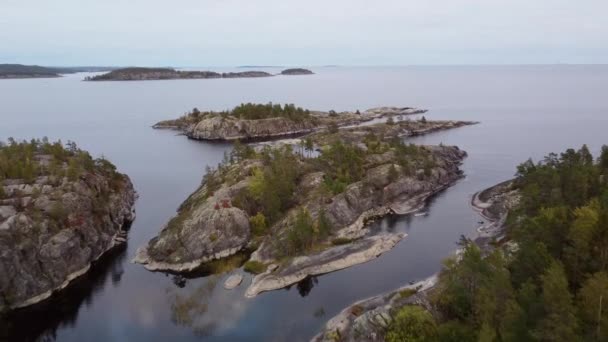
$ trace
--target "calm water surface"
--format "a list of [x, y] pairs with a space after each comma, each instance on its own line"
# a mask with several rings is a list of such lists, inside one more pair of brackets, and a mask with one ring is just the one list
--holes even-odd
[[[131, 177], [140, 196], [137, 205], [137, 219], [130, 230], [128, 245], [103, 259], [92, 272], [74, 283], [69, 289], [45, 304], [17, 312], [8, 324], [11, 340], [112, 341], [198, 341], [299, 341], [311, 338], [326, 321], [350, 303], [426, 277], [439, 270], [441, 260], [451, 253], [460, 234], [473, 234], [478, 218], [469, 206], [470, 197], [475, 192], [512, 176], [516, 165], [529, 157], [539, 158], [547, 153], [587, 144], [596, 152], [608, 139], [605, 133], [608, 128], [608, 66], [488, 66], [481, 67], [316, 68], [317, 75], [254, 79], [196, 80], [132, 82], [80, 82], [86, 74], [71, 75], [58, 79], [0, 80], [0, 140], [12, 137], [23, 139], [46, 136], [52, 139], [72, 140], [96, 156], [105, 156]], [[186, 280], [185, 285], [162, 273], [152, 273], [130, 262], [137, 248], [155, 236], [186, 196], [196, 188], [207, 165], [215, 166], [231, 146], [191, 141], [170, 131], [152, 130], [150, 126], [160, 120], [175, 117], [192, 108], [220, 110], [248, 102], [292, 102], [307, 108], [325, 110], [361, 110], [381, 105], [414, 106], [430, 109], [427, 118], [475, 120], [482, 124], [411, 139], [418, 144], [455, 144], [470, 153], [463, 166], [467, 177], [430, 201], [430, 216], [389, 218], [379, 224], [381, 229], [408, 232], [409, 236], [393, 250], [368, 263], [313, 279], [288, 289], [262, 294], [254, 299], [245, 299], [243, 295], [249, 276], [237, 290], [226, 291], [221, 287], [226, 275]]]

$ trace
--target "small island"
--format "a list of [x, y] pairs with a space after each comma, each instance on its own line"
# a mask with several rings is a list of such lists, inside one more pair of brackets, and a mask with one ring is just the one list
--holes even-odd
[[418, 146], [404, 143], [400, 137], [409, 132], [427, 132], [469, 125], [474, 122], [412, 120], [319, 131], [304, 137], [247, 146], [237, 141], [233, 150], [215, 170], [208, 169], [201, 186], [180, 206], [178, 213], [147, 246], [140, 248], [134, 261], [153, 271], [189, 272], [214, 269], [214, 264], [237, 256], [236, 268], [245, 260], [245, 270], [257, 274], [246, 292], [248, 298], [262, 292], [282, 288], [298, 282], [309, 276], [328, 273], [368, 261], [391, 249], [407, 235], [400, 233], [373, 233], [367, 227], [368, 222], [385, 215], [410, 213], [421, 209], [428, 197], [448, 187], [463, 176], [459, 166], [467, 153], [453, 146]]
[[287, 137], [293, 137], [321, 130], [330, 130], [390, 117], [394, 124], [396, 117], [401, 119], [405, 116], [424, 113], [426, 110], [408, 107], [382, 107], [370, 109], [363, 112], [343, 112], [339, 113], [333, 110], [327, 112], [304, 109], [293, 104], [258, 104], [246, 103], [229, 110], [219, 112], [209, 111], [202, 112], [196, 108], [177, 119], [158, 122], [152, 128], [163, 129], [174, 129], [182, 132], [191, 139], [213, 141], [261, 141]]
[[154, 68], [132, 67], [113, 70], [107, 73], [95, 76], [86, 77], [84, 81], [131, 81], [154, 80], [198, 79], [238, 78], [270, 77], [274, 75], [261, 71], [251, 71], [235, 72], [221, 73], [210, 71], [183, 71], [170, 68]]
[[136, 195], [129, 177], [116, 171], [115, 165], [104, 159], [94, 159], [70, 141], [65, 147], [60, 141], [52, 143], [46, 139], [21, 142], [10, 139], [7, 144], [0, 143], [0, 274], [0, 312], [30, 305], [50, 297], [52, 293], [65, 287], [73, 280], [88, 271], [92, 263], [111, 249], [126, 242], [126, 230], [135, 217], [134, 206]]
[[315, 73], [310, 70], [302, 68], [292, 68], [281, 71], [280, 75], [311, 75]]

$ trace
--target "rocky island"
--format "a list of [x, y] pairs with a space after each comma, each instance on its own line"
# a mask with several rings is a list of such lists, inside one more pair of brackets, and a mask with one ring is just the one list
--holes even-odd
[[216, 141], [261, 141], [305, 134], [320, 130], [334, 130], [340, 127], [355, 125], [387, 117], [401, 117], [409, 115], [425, 113], [426, 110], [408, 107], [382, 107], [370, 109], [363, 112], [344, 112], [338, 113], [332, 110], [326, 112], [309, 110], [290, 104], [258, 104], [246, 103], [229, 110], [220, 112], [208, 111], [202, 112], [195, 108], [178, 119], [162, 121], [152, 127], [159, 129], [174, 129], [182, 132], [190, 139]]
[[237, 142], [233, 151], [215, 170], [209, 169], [200, 187], [180, 207], [178, 213], [148, 245], [139, 249], [134, 261], [154, 271], [190, 272], [237, 254], [246, 254], [245, 270], [257, 274], [245, 294], [250, 298], [261, 292], [282, 288], [298, 282], [309, 276], [327, 273], [368, 261], [389, 250], [404, 238], [405, 234], [372, 234], [367, 227], [368, 221], [390, 214], [405, 214], [421, 209], [427, 198], [451, 185], [463, 176], [459, 166], [467, 153], [453, 146], [418, 146], [404, 143], [400, 137], [408, 132], [459, 127], [473, 122], [417, 121], [405, 120], [398, 123], [386, 123], [333, 130], [320, 131], [302, 138], [259, 145], [254, 148]]
[[153, 80], [193, 79], [206, 79], [229, 78], [270, 77], [274, 75], [261, 71], [251, 71], [235, 72], [221, 73], [210, 71], [183, 71], [170, 68], [155, 68], [132, 67], [113, 70], [104, 74], [85, 78], [85, 81], [130, 81]]
[[10, 139], [7, 144], [0, 144], [0, 275], [0, 312], [30, 305], [50, 297], [52, 293], [65, 287], [74, 279], [87, 272], [92, 263], [114, 247], [126, 242], [126, 229], [135, 217], [134, 206], [136, 194], [128, 176], [117, 172], [115, 166], [105, 159], [94, 159], [86, 152], [81, 150], [73, 143], [69, 143], [64, 147], [61, 142], [50, 143], [47, 139], [20, 142]]
[[310, 70], [302, 68], [292, 68], [281, 71], [280, 75], [311, 75], [315, 73]]

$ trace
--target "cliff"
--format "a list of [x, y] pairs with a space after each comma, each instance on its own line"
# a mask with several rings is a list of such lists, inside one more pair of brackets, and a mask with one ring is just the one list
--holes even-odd
[[94, 160], [84, 151], [74, 149], [67, 151], [60, 144], [38, 143], [14, 143], [0, 147], [0, 274], [0, 311], [31, 305], [47, 298], [55, 291], [64, 288], [74, 279], [88, 271], [92, 263], [110, 249], [126, 241], [126, 229], [135, 217], [134, 206], [136, 195], [128, 176], [116, 172], [114, 166], [106, 160]]

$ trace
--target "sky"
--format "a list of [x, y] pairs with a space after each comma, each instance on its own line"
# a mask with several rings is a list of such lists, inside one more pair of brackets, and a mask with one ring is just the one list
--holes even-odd
[[253, 65], [302, 66], [339, 65], [426, 65], [483, 64], [608, 64], [608, 0], [304, 0], [58, 0], [0, 0], [0, 63], [13, 63], [51, 65], [226, 66]]

